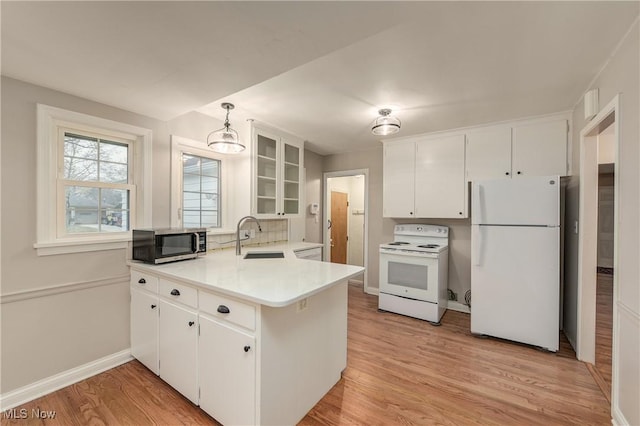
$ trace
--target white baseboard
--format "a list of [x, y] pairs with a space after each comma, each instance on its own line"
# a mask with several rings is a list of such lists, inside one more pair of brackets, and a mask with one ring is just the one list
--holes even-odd
[[617, 426], [623, 426], [627, 425], [627, 426], [631, 423], [629, 423], [624, 415], [617, 406], [613, 406], [612, 413], [612, 425]]
[[447, 300], [447, 309], [448, 309], [461, 312], [470, 314], [470, 310], [469, 306], [463, 304], [456, 301], [451, 300]]
[[100, 373], [123, 364], [132, 360], [130, 349], [127, 349], [74, 368], [0, 395], [0, 411], [8, 410], [15, 407], [50, 393]]
[[365, 293], [372, 295], [378, 296], [379, 294], [379, 290], [380, 289], [371, 287], [367, 287], [364, 289]]

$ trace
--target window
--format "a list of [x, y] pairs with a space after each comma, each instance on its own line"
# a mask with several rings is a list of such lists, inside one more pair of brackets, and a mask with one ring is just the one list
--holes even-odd
[[38, 105], [37, 174], [38, 206], [37, 241], [34, 245], [40, 255], [46, 255], [121, 248], [126, 248], [133, 228], [151, 226], [151, 131], [143, 128], [44, 105]]
[[207, 228], [210, 233], [228, 233], [233, 231], [222, 228], [228, 224], [224, 221], [230, 216], [229, 207], [234, 203], [228, 202], [229, 194], [233, 192], [228, 190], [229, 176], [233, 161], [208, 149], [205, 143], [172, 135], [171, 140], [171, 227], [200, 228]]
[[131, 196], [135, 189], [131, 182], [131, 169], [129, 161], [133, 140], [117, 140], [113, 137], [106, 138], [99, 135], [90, 135], [86, 132], [79, 132], [61, 128], [59, 140], [62, 145], [62, 164], [63, 175], [59, 180], [60, 192], [59, 197], [63, 204], [59, 210], [63, 210], [64, 224], [58, 231], [59, 236], [99, 233], [128, 232], [131, 228]]
[[219, 208], [220, 180], [220, 160], [190, 154], [182, 153], [182, 219], [184, 227], [197, 227], [216, 228], [220, 227]]

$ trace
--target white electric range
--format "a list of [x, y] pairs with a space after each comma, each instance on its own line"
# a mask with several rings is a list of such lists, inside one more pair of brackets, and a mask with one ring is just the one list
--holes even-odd
[[393, 242], [380, 245], [379, 309], [417, 318], [438, 324], [447, 307], [448, 251], [448, 227], [432, 225], [412, 224], [395, 225]]

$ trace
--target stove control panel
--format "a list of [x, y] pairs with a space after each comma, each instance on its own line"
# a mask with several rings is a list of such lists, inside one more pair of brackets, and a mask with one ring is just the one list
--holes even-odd
[[403, 224], [401, 225], [396, 225], [394, 228], [394, 234], [397, 235], [420, 236], [427, 237], [431, 236], [435, 236], [444, 238], [448, 236], [449, 229], [445, 226], [432, 225], [424, 224]]

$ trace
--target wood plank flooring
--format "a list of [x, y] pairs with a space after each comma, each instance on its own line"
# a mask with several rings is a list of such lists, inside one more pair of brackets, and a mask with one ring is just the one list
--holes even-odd
[[[389, 313], [377, 313], [377, 298], [363, 293], [360, 287], [349, 285], [348, 366], [339, 382], [301, 421], [300, 425], [544, 425], [611, 425], [609, 405], [583, 363], [577, 361], [565, 338], [558, 353], [548, 353], [527, 346], [494, 339], [473, 337], [469, 331], [469, 315], [449, 310], [443, 318], [441, 327], [435, 327], [422, 321]], [[32, 419], [20, 421], [3, 419], [3, 424], [130, 425], [217, 424], [212, 418], [185, 399], [136, 361], [134, 361], [16, 408], [57, 410], [55, 422]]]
[[597, 277], [596, 310], [596, 331], [595, 366], [596, 380], [600, 381], [601, 388], [606, 397], [609, 399], [611, 394], [612, 366], [612, 340], [613, 318], [613, 275], [603, 274], [599, 273]]

